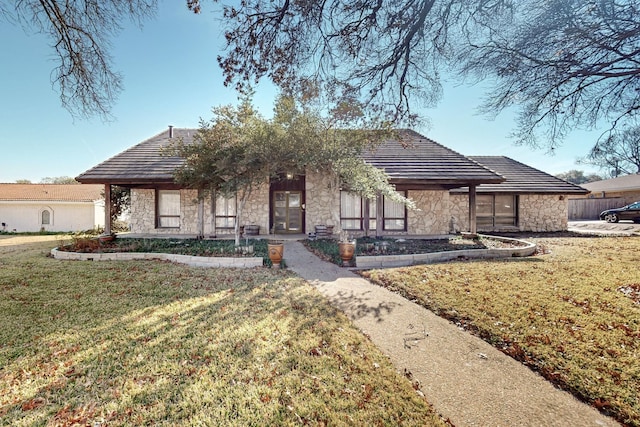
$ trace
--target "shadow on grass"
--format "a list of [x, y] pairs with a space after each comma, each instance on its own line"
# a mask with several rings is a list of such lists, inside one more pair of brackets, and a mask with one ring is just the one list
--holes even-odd
[[55, 425], [89, 424], [130, 425], [161, 423], [173, 425], [213, 424], [236, 425], [276, 425], [298, 423], [335, 424], [348, 419], [368, 425], [378, 419], [390, 424], [433, 419], [432, 425], [439, 425], [427, 404], [417, 396], [409, 383], [397, 375], [386, 359], [312, 288], [286, 271], [213, 269], [198, 269], [154, 261], [105, 263], [55, 261], [36, 251], [22, 257], [11, 253], [0, 258], [5, 263], [0, 271], [0, 316], [3, 326], [0, 335], [0, 424]]

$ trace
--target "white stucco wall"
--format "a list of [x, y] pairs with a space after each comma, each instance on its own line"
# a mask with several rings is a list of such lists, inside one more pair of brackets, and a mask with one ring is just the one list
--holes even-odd
[[[6, 231], [26, 232], [53, 231], [58, 231], [62, 232], [91, 230], [98, 227], [104, 227], [104, 202], [57, 202], [1, 201], [0, 206], [0, 230], [2, 230], [1, 222], [6, 224]], [[42, 213], [45, 209], [50, 212], [50, 224], [42, 224]]]

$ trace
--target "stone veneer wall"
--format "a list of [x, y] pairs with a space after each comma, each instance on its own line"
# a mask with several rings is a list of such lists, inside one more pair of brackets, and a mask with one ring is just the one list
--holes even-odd
[[[154, 189], [131, 189], [131, 231], [135, 233], [158, 234], [198, 234], [198, 211], [197, 190], [180, 190], [181, 198], [181, 216], [179, 229], [171, 228], [164, 229], [156, 227], [156, 213], [155, 204], [156, 198]], [[260, 234], [268, 234], [269, 195], [267, 183], [266, 184], [254, 190], [245, 206], [241, 225], [250, 224], [260, 225]], [[204, 202], [204, 235], [213, 235], [212, 217], [213, 218], [211, 198], [207, 197]]]
[[306, 204], [305, 215], [305, 230], [308, 232], [313, 232], [316, 225], [334, 225], [334, 233], [338, 233], [340, 229], [340, 189], [336, 183], [336, 179], [334, 175], [330, 173], [308, 170], [306, 174], [306, 195], [305, 200]]
[[450, 193], [449, 202], [450, 202], [449, 209], [449, 231], [452, 233], [457, 233], [469, 230], [469, 209], [468, 194]]
[[413, 199], [416, 204], [417, 210], [407, 209], [407, 226], [408, 234], [425, 235], [439, 235], [448, 234], [450, 221], [449, 212], [449, 200], [450, 196], [448, 191], [425, 191], [411, 190], [406, 194], [409, 198]]
[[255, 187], [245, 205], [243, 211], [240, 225], [260, 225], [260, 234], [269, 234], [269, 184], [265, 182], [264, 184]]
[[563, 231], [568, 229], [568, 199], [566, 196], [552, 195], [530, 194], [532, 195], [519, 195], [519, 227], [521, 231], [545, 232], [554, 231]]
[[[516, 230], [523, 231], [541, 232], [554, 231], [563, 231], [567, 229], [568, 225], [568, 201], [566, 195], [560, 201], [560, 195], [528, 194], [530, 195], [519, 195], [519, 224]], [[467, 194], [450, 194], [450, 212], [452, 219], [452, 232], [469, 231], [468, 210], [468, 198]], [[510, 227], [502, 231], [512, 231], [514, 227]]]

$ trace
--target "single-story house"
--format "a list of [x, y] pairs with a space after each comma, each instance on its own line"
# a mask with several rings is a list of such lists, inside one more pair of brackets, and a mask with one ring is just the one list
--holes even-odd
[[104, 185], [68, 184], [32, 184], [0, 183], [0, 231], [32, 232], [45, 231], [58, 231], [62, 232], [90, 230], [105, 226], [105, 208], [103, 192]]
[[581, 186], [590, 192], [587, 194], [580, 194], [572, 195], [569, 204], [569, 218], [573, 220], [595, 220], [599, 218], [600, 212], [608, 209], [621, 207], [640, 200], [640, 174], [632, 174], [624, 176], [582, 184]]
[[[308, 168], [304, 175], [291, 176], [284, 171], [281, 179], [265, 182], [262, 188], [254, 191], [245, 208], [242, 225], [258, 225], [260, 234], [309, 233], [319, 224], [334, 226], [334, 233], [343, 230], [352, 234], [387, 235], [445, 235], [453, 231], [491, 231], [495, 230], [548, 231], [565, 230], [567, 226], [567, 194], [585, 194], [586, 190], [504, 157], [470, 158], [456, 152], [411, 130], [399, 130], [399, 140], [387, 140], [362, 155], [363, 160], [384, 170], [397, 191], [414, 200], [418, 209], [411, 209], [380, 196], [375, 200], [368, 200], [343, 190], [330, 174]], [[104, 185], [108, 195], [112, 184], [131, 188], [131, 231], [135, 233], [156, 234], [213, 235], [232, 234], [237, 201], [213, 196], [207, 200], [198, 200], [196, 190], [180, 188], [172, 174], [184, 159], [162, 155], [159, 150], [176, 137], [188, 143], [198, 130], [171, 128], [162, 132], [128, 149], [85, 172], [76, 178], [79, 182]]]
[[632, 174], [609, 179], [584, 184], [581, 186], [590, 191], [589, 198], [619, 198], [623, 199], [623, 206], [640, 200], [640, 174]]

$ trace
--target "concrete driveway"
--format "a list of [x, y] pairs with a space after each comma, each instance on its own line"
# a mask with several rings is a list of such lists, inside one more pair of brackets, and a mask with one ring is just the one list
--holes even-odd
[[568, 231], [592, 234], [611, 235], [621, 235], [625, 236], [632, 235], [640, 235], [640, 225], [627, 220], [616, 223], [607, 223], [606, 221], [594, 220], [582, 220], [578, 221], [568, 221]]

